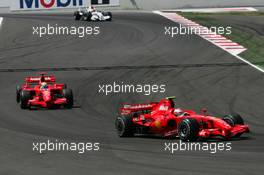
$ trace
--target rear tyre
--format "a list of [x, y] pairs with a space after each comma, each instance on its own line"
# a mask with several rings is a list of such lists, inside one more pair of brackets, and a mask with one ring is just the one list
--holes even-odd
[[76, 15], [75, 18], [76, 21], [78, 21], [82, 18], [81, 17], [80, 15]]
[[224, 116], [222, 120], [223, 120], [231, 126], [234, 126], [238, 124], [240, 125], [244, 125], [244, 122], [242, 118], [239, 114], [232, 114]]
[[16, 102], [19, 103], [20, 103], [21, 99], [21, 90], [20, 86], [16, 86]]
[[183, 119], [180, 123], [178, 127], [178, 132], [179, 136], [182, 141], [196, 141], [198, 138], [199, 126], [198, 122], [194, 119], [190, 118], [185, 118], [187, 119]]
[[20, 102], [21, 109], [29, 109], [29, 107], [28, 103], [31, 97], [30, 91], [26, 91], [22, 90], [21, 93], [21, 104]]
[[74, 18], [77, 22], [78, 21], [81, 19], [81, 15], [77, 12], [75, 12], [74, 14]]
[[110, 18], [105, 21], [112, 21], [112, 13], [110, 12], [106, 12], [105, 14], [106, 16], [110, 16]]
[[63, 94], [67, 101], [67, 104], [65, 106], [66, 108], [71, 109], [73, 107], [74, 103], [73, 93], [71, 89], [63, 89]]
[[122, 115], [117, 117], [115, 123], [115, 127], [117, 131], [118, 136], [121, 137], [130, 137], [134, 135], [135, 133], [135, 127], [133, 123], [133, 116], [131, 115], [125, 115], [127, 116]]

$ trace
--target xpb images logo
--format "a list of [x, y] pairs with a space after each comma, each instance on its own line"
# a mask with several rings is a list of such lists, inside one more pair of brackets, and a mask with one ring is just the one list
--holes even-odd
[[232, 147], [232, 143], [230, 142], [208, 142], [210, 143], [204, 142], [183, 142], [180, 140], [179, 142], [175, 142], [171, 143], [171, 142], [164, 143], [164, 150], [169, 152], [172, 154], [176, 153], [177, 152], [196, 151], [208, 152], [212, 154], [214, 154], [218, 152], [229, 151], [231, 151]]

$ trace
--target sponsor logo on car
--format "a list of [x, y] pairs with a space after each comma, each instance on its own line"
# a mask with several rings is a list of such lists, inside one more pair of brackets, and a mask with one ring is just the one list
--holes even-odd
[[153, 106], [151, 104], [147, 104], [145, 105], [133, 105], [135, 106], [129, 105], [124, 105], [124, 108], [136, 109], [141, 108], [147, 108]]

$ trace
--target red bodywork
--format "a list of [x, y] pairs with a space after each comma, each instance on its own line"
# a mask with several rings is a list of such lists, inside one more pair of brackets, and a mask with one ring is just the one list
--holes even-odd
[[175, 108], [174, 107], [174, 103], [170, 100], [164, 99], [159, 102], [155, 102], [144, 104], [140, 104], [124, 105], [120, 110], [121, 115], [126, 115], [140, 111], [141, 114], [139, 114], [133, 117], [133, 122], [137, 128], [141, 128], [139, 132], [141, 134], [146, 134], [158, 135], [167, 137], [168, 136], [178, 136], [178, 126], [182, 120], [188, 118], [192, 118], [196, 120], [199, 124], [199, 131], [198, 136], [201, 138], [205, 138], [222, 137], [226, 139], [240, 135], [244, 133], [249, 132], [249, 128], [248, 125], [238, 125], [232, 126], [223, 120], [219, 118], [211, 116], [204, 114], [198, 114], [194, 111], [190, 110], [180, 109], [183, 111], [182, 115], [176, 116], [174, 112]]
[[[25, 78], [25, 84], [21, 86], [21, 91], [30, 91], [31, 97], [31, 98], [28, 102], [28, 106], [34, 106], [38, 107], [49, 108], [54, 106], [65, 105], [67, 104], [67, 100], [64, 96], [63, 98], [62, 92], [66, 85], [62, 84], [56, 84], [56, 81], [55, 76], [47, 76], [41, 75], [43, 76], [29, 77]], [[46, 89], [41, 89], [40, 87], [42, 82], [46, 82], [48, 84], [48, 88]]]

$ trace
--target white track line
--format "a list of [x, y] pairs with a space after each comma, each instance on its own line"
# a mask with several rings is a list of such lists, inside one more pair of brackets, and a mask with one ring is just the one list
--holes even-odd
[[176, 11], [185, 12], [191, 12], [208, 13], [213, 13], [230, 12], [251, 12], [258, 11], [258, 10], [252, 7], [234, 7], [230, 8], [200, 8], [184, 9], [180, 9], [166, 10], [162, 11], [165, 12], [169, 12], [167, 11], [174, 12], [172, 11], [178, 12]]
[[237, 55], [234, 55], [235, 57], [244, 62], [248, 64], [261, 72], [264, 73], [264, 69], [261, 68], [251, 63], [245, 59]]
[[0, 28], [2, 26], [3, 18], [4, 17], [0, 17]]
[[[261, 68], [251, 63], [245, 59], [239, 56], [238, 55], [246, 50], [248, 50], [247, 49], [237, 43], [234, 42], [220, 35], [208, 32], [210, 33], [206, 34], [197, 34], [197, 35], [215, 45], [224, 50], [230, 54], [234, 56], [238, 59], [248, 64], [258, 70], [264, 73], [264, 69]], [[160, 15], [172, 21], [180, 24], [187, 27], [191, 27], [194, 28], [194, 26], [199, 28], [202, 29], [209, 30], [208, 28], [200, 25], [180, 15], [175, 13], [176, 12], [170, 13], [158, 11], [154, 11], [152, 12]]]

